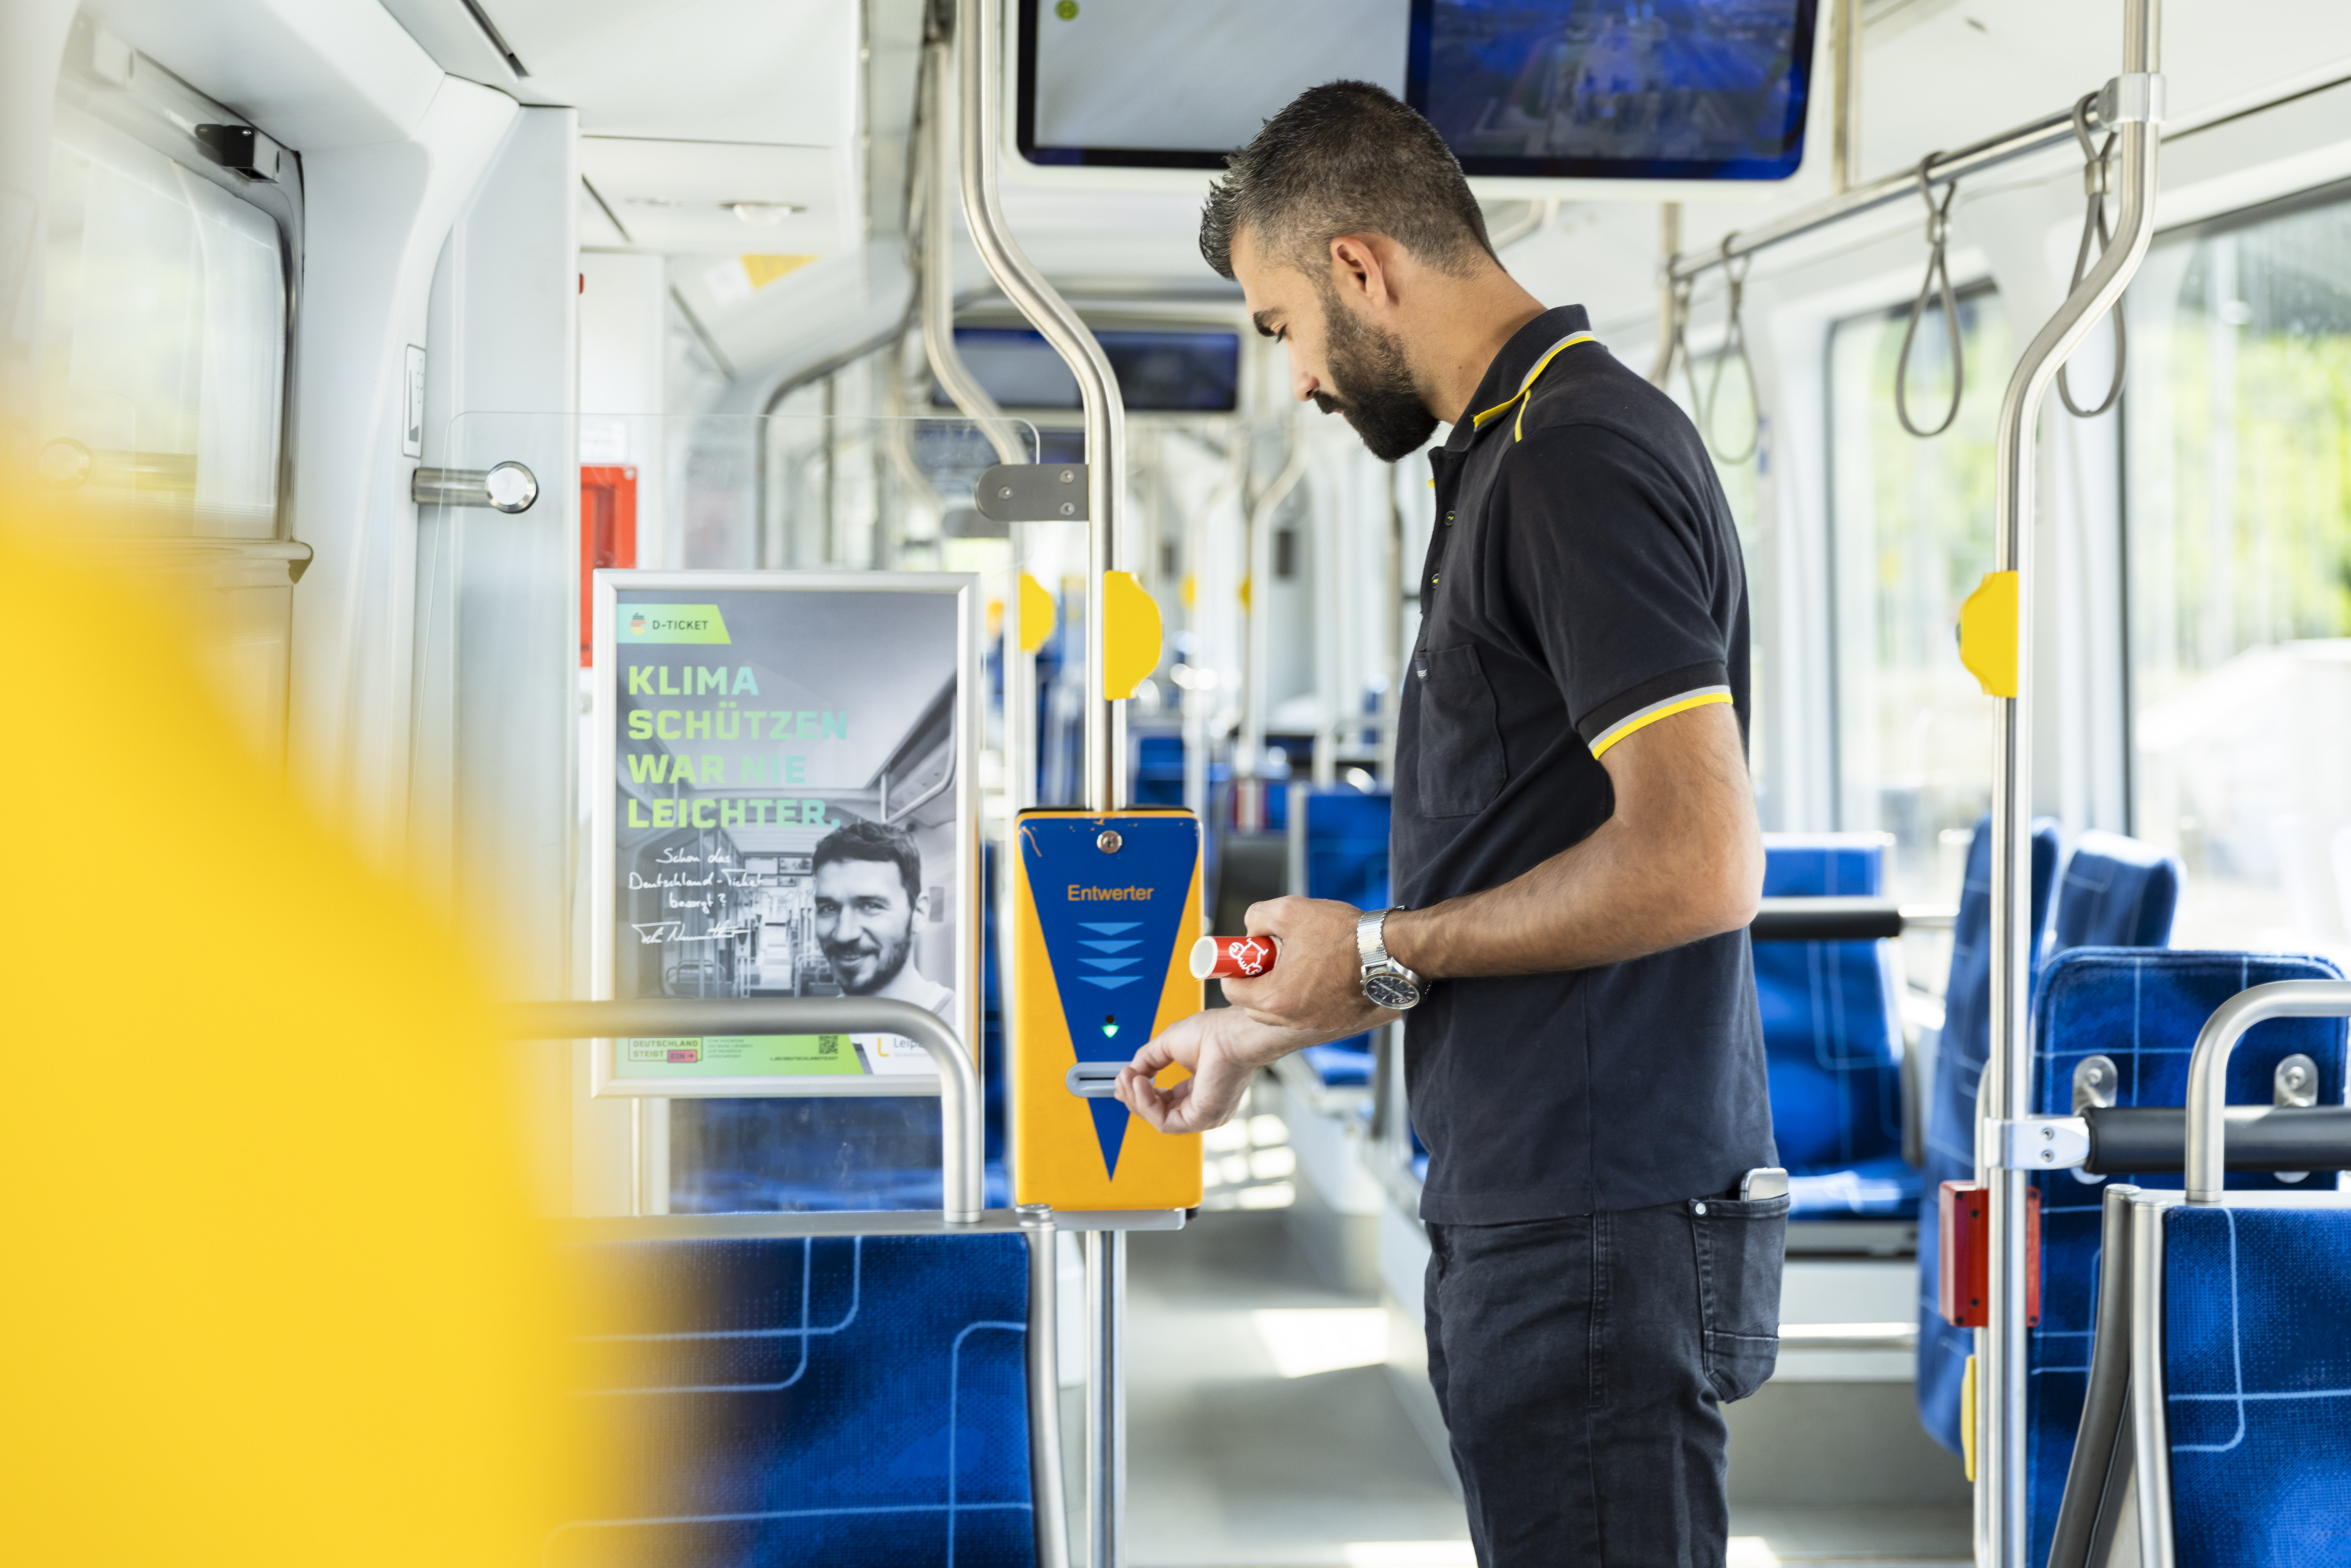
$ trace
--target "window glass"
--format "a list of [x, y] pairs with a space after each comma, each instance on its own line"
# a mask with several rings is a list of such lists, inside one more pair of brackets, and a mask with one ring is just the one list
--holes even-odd
[[2129, 295], [2131, 376], [2126, 415], [2134, 832], [2181, 857], [2186, 874], [2174, 945], [2316, 950], [2351, 957], [2345, 896], [2351, 892], [2351, 199], [2169, 236], [2154, 249]]
[[92, 534], [242, 538], [275, 536], [287, 311], [279, 233], [270, 217], [166, 156], [87, 116], [60, 106], [54, 145], [40, 366], [40, 473], [65, 492]]
[[1771, 820], [1763, 717], [1767, 673], [1764, 597], [1770, 585], [1761, 557], [1761, 482], [1769, 459], [1768, 423], [1759, 423], [1751, 383], [1740, 362], [1718, 352], [1694, 356], [1689, 370], [1677, 369], [1668, 378], [1666, 390], [1700, 428], [1728, 503], [1741, 548], [1749, 590], [1750, 632], [1749, 764], [1767, 825]]
[[[1959, 299], [1965, 395], [1952, 427], [1935, 438], [1918, 439], [1900, 424], [1893, 398], [1908, 308], [1838, 322], [1831, 337], [1832, 540], [1840, 827], [1891, 834], [1886, 892], [1896, 898], [1949, 901], [1958, 896], [1969, 835], [1990, 802], [1993, 703], [1958, 662], [1954, 631], [1959, 604], [1991, 565], [1995, 429], [2001, 386], [2013, 356], [2008, 320], [1997, 293], [1980, 289]], [[1909, 404], [1915, 423], [1931, 429], [1947, 409], [1952, 372], [1943, 321], [1932, 315], [1921, 321], [1910, 359]]]

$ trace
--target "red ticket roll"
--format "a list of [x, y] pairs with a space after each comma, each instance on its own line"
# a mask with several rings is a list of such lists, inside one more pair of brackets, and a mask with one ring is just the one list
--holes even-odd
[[1279, 951], [1274, 938], [1246, 936], [1204, 936], [1195, 946], [1190, 956], [1190, 971], [1196, 979], [1260, 977], [1273, 971]]

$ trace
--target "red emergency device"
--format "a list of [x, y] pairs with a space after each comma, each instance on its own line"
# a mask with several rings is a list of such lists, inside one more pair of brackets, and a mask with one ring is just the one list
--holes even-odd
[[[1939, 1190], [1940, 1266], [1938, 1309], [1946, 1321], [1959, 1327], [1988, 1327], [1990, 1226], [1990, 1197], [1985, 1186], [1974, 1182], [1945, 1181]], [[2041, 1311], [2041, 1193], [2037, 1187], [2029, 1187], [2026, 1204], [2026, 1296], [2028, 1325], [2038, 1325]]]

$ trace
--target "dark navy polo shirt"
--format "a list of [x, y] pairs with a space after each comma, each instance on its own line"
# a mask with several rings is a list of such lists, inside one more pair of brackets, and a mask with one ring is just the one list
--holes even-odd
[[[1740, 551], [1724, 495], [1697, 431], [1670, 399], [1591, 340], [1584, 310], [1548, 310], [1509, 340], [1433, 463], [1437, 519], [1420, 585], [1424, 616], [1402, 696], [1394, 784], [1392, 865], [1399, 904], [1415, 908], [1502, 884], [1589, 836], [1613, 814], [1613, 785], [1598, 758], [1629, 733], [1698, 705], [1728, 702], [1747, 730], [1749, 612]], [[1743, 929], [1625, 963], [1536, 976], [1439, 980], [1405, 1021], [1411, 1118], [1431, 1154], [1421, 1214], [1436, 1223], [1493, 1224], [1641, 1207], [1729, 1192], [1749, 1168], [1775, 1164], [1763, 1050], [1748, 934]]]

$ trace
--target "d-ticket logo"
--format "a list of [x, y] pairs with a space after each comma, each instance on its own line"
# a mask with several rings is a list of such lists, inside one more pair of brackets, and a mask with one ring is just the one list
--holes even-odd
[[724, 644], [732, 642], [722, 614], [717, 606], [706, 604], [627, 605], [629, 618], [621, 626], [621, 642], [634, 643], [690, 643]]

